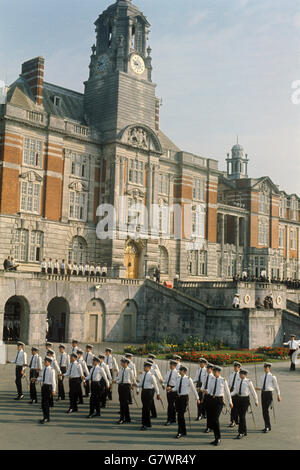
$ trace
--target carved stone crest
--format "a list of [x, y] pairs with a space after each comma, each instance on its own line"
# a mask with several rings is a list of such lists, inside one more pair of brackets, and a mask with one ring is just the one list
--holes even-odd
[[149, 147], [148, 143], [147, 134], [145, 130], [140, 127], [135, 127], [131, 129], [130, 128], [128, 135], [128, 143], [133, 146], [136, 147], [144, 149], [148, 149]]

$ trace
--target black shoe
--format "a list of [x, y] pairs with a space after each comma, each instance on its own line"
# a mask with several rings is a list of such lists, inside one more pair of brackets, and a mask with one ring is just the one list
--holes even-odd
[[199, 415], [195, 420], [196, 421], [200, 421], [202, 419]]
[[208, 428], [207, 428], [203, 431], [206, 433], [210, 433], [210, 429]]
[[178, 433], [175, 437], [176, 439], [180, 439], [181, 437], [186, 436], [186, 433]]
[[271, 431], [271, 429], [270, 428], [266, 428], [262, 430], [263, 433], [267, 433]]
[[90, 414], [85, 418], [89, 419], [93, 418], [95, 415], [94, 414]]
[[45, 419], [40, 420], [40, 424], [44, 424], [49, 422], [51, 420], [47, 419], [43, 418]]
[[170, 421], [169, 421], [165, 423], [165, 426], [169, 426], [173, 423]]
[[34, 400], [32, 400], [27, 403], [29, 404], [33, 404]]
[[38, 399], [35, 399], [34, 402], [36, 405], [38, 403]]
[[219, 446], [221, 444], [221, 440], [220, 439], [216, 439], [212, 444], [215, 446]]
[[119, 422], [118, 420], [116, 424], [120, 424], [118, 425], [123, 424], [126, 422], [124, 420], [120, 419]]
[[238, 434], [236, 438], [237, 439], [242, 439], [244, 436], [244, 434]]
[[76, 411], [77, 410], [70, 409], [65, 412], [66, 414], [70, 414]]
[[142, 431], [148, 430], [147, 429], [147, 427], [145, 426], [143, 426], [139, 429]]
[[228, 427], [230, 428], [234, 428], [235, 427], [235, 423], [233, 422], [231, 423], [230, 423]]

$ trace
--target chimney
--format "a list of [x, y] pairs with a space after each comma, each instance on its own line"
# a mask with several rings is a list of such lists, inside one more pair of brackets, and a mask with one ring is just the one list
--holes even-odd
[[158, 132], [159, 130], [159, 118], [160, 106], [160, 102], [159, 98], [156, 97], [155, 102], [155, 131]]
[[22, 64], [22, 70], [21, 75], [27, 82], [35, 99], [37, 105], [43, 105], [43, 93], [44, 71], [44, 57], [37, 57]]

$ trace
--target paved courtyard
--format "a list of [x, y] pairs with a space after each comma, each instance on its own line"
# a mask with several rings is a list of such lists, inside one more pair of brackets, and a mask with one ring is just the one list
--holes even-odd
[[[14, 381], [14, 365], [0, 365], [0, 449], [35, 449], [68, 450], [72, 449], [139, 450], [190, 450], [247, 449], [251, 450], [290, 449], [300, 449], [300, 370], [293, 373], [289, 373], [289, 366], [287, 362], [274, 363], [273, 370], [279, 381], [282, 397], [282, 403], [275, 402], [276, 424], [272, 415], [272, 432], [266, 435], [261, 433], [263, 426], [260, 406], [257, 410], [253, 405], [256, 424], [255, 428], [251, 415], [247, 414], [248, 436], [240, 441], [235, 440], [237, 430], [228, 428], [229, 418], [228, 413], [221, 416], [222, 434], [222, 444], [220, 448], [212, 448], [209, 444], [213, 436], [203, 433], [205, 426], [203, 422], [195, 422], [196, 406], [193, 396], [190, 397], [191, 409], [191, 429], [188, 423], [188, 436], [179, 440], [174, 439], [177, 429], [176, 425], [169, 427], [162, 426], [166, 419], [166, 396], [162, 393], [165, 409], [157, 401], [158, 418], [152, 421], [153, 427], [145, 432], [140, 431], [141, 406], [140, 395], [135, 397], [138, 403], [131, 406], [132, 424], [119, 426], [115, 424], [118, 418], [117, 390], [115, 385], [113, 395], [113, 401], [108, 403], [108, 407], [102, 411], [102, 417], [91, 420], [86, 419], [88, 412], [88, 398], [79, 408], [79, 413], [68, 415], [64, 413], [68, 408], [68, 401], [56, 402], [51, 414], [51, 422], [47, 425], [41, 425], [37, 422], [41, 417], [40, 404], [28, 405], [29, 394], [26, 379], [23, 383], [25, 398], [19, 402], [12, 400], [16, 395]], [[255, 384], [255, 375], [254, 366], [249, 366], [250, 375]], [[10, 360], [15, 356], [15, 349], [10, 346], [8, 356]], [[164, 374], [167, 366], [166, 361], [160, 361], [161, 369]], [[229, 369], [224, 368], [223, 375], [228, 379]], [[257, 365], [258, 377], [263, 366]], [[143, 360], [138, 360], [138, 370], [141, 366]], [[193, 376], [195, 366], [193, 364], [191, 371]]]

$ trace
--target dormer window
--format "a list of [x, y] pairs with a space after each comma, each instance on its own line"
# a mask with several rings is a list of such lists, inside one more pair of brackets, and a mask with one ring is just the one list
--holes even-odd
[[56, 107], [60, 107], [62, 102], [62, 99], [60, 97], [56, 96], [54, 96], [54, 104]]

